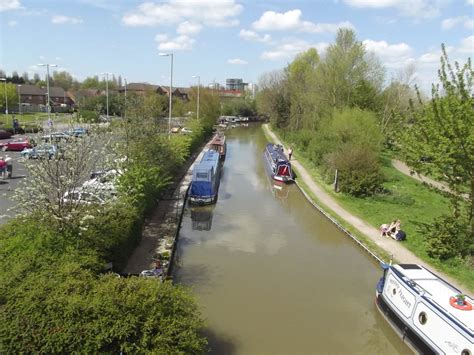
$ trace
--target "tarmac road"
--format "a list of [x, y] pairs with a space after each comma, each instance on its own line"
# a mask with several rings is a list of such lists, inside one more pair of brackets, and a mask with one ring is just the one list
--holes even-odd
[[8, 179], [0, 177], [0, 225], [5, 223], [14, 216], [14, 211], [9, 211], [9, 209], [15, 206], [16, 202], [12, 199], [14, 192], [18, 185], [27, 175], [27, 170], [23, 163], [20, 161], [20, 152], [4, 152], [0, 151], [0, 157], [4, 157], [8, 154], [12, 158], [13, 162], [13, 171], [12, 178]]

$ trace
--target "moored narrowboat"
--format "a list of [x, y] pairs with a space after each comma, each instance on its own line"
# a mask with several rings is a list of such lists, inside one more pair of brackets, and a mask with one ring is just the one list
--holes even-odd
[[414, 264], [385, 265], [381, 265], [385, 271], [376, 288], [376, 305], [384, 317], [405, 343], [415, 352], [425, 354], [449, 354], [472, 355], [474, 347], [474, 320], [473, 299], [462, 292], [424, 267]]
[[201, 205], [215, 203], [217, 200], [220, 181], [221, 169], [220, 158], [219, 153], [213, 150], [207, 150], [204, 154], [200, 162], [194, 167], [192, 180], [189, 195], [191, 203]]
[[294, 175], [292, 169], [291, 164], [285, 155], [283, 151], [284, 150], [281, 145], [277, 144], [268, 143], [265, 148], [264, 153], [264, 163], [267, 173], [276, 181], [288, 183], [294, 181]]
[[218, 132], [213, 138], [209, 144], [210, 149], [214, 150], [219, 153], [221, 161], [225, 160], [226, 154], [226, 140], [225, 136], [222, 132]]

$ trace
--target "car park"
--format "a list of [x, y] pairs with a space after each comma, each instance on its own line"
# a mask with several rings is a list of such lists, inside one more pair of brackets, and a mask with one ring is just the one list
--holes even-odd
[[0, 146], [3, 151], [21, 151], [26, 148], [31, 148], [33, 147], [33, 143], [30, 139], [26, 138], [18, 138], [11, 141], [5, 143], [1, 143]]
[[0, 139], [7, 139], [11, 137], [12, 136], [12, 132], [6, 130], [0, 129]]
[[32, 148], [26, 148], [21, 151], [20, 155], [24, 158], [34, 159], [43, 158], [49, 158], [49, 159], [53, 158], [56, 154], [57, 150], [57, 146], [50, 144], [41, 144], [43, 145], [39, 145]]

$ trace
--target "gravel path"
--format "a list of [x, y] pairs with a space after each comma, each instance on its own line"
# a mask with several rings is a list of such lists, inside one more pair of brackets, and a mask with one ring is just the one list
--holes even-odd
[[[460, 283], [436, 269], [432, 266], [427, 264], [411, 252], [404, 247], [402, 243], [398, 242], [391, 238], [381, 237], [379, 230], [358, 217], [354, 215], [345, 209], [330, 195], [314, 182], [311, 176], [303, 165], [293, 156], [291, 162], [298, 172], [298, 179], [302, 179], [308, 187], [318, 198], [321, 203], [327, 208], [334, 212], [341, 219], [349, 223], [368, 238], [372, 240], [377, 245], [389, 253], [393, 254], [394, 259], [401, 263], [409, 263], [422, 265], [434, 271], [439, 275], [450, 282], [456, 287], [462, 289], [466, 289], [465, 287], [461, 287]], [[264, 124], [263, 128], [273, 142], [283, 144], [273, 132], [269, 128], [268, 124]]]

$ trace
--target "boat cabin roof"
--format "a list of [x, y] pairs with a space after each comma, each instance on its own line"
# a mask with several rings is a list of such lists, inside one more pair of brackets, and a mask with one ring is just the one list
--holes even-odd
[[225, 143], [225, 136], [221, 134], [216, 134], [210, 143], [212, 145], [224, 145]]
[[219, 153], [213, 150], [207, 150], [209, 151], [205, 152], [199, 164], [194, 167], [194, 172], [201, 171], [199, 172], [213, 170], [214, 172], [217, 170], [217, 166], [219, 163]]
[[[402, 278], [409, 284], [412, 289], [416, 290], [419, 294], [423, 295], [437, 306], [448, 315], [463, 324], [469, 331], [472, 335], [474, 332], [474, 310], [470, 311], [460, 310], [450, 305], [450, 298], [459, 294], [463, 294], [464, 293], [422, 266], [414, 264], [400, 264], [392, 266], [398, 273], [402, 274]], [[466, 294], [466, 301], [467, 301], [474, 305], [474, 300]]]
[[268, 143], [266, 147], [266, 149], [271, 156], [272, 160], [275, 161], [279, 160], [284, 161], [287, 163], [288, 163], [288, 159], [287, 158], [284, 154], [283, 152], [283, 148], [281, 145], [277, 145], [272, 143]]

